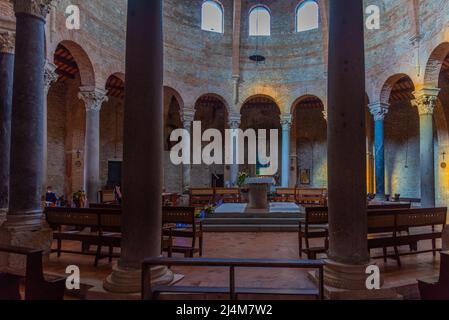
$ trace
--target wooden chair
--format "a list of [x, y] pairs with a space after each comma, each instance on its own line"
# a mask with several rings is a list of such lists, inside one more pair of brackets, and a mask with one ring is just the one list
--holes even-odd
[[[301, 259], [304, 252], [307, 255], [308, 259], [316, 259], [317, 254], [323, 253], [327, 252], [329, 244], [328, 223], [328, 207], [307, 207], [305, 215], [305, 221], [299, 223], [299, 231], [298, 235], [299, 239], [299, 256]], [[324, 238], [324, 246], [320, 247], [310, 247], [310, 239], [316, 239], [318, 238]], [[303, 238], [305, 243], [305, 249], [303, 249]]]
[[423, 300], [449, 300], [449, 252], [441, 253], [440, 274], [439, 279], [430, 279], [418, 280], [418, 285], [422, 301]]
[[20, 300], [20, 279], [25, 277], [25, 300], [63, 300], [65, 289], [65, 278], [61, 278], [45, 279], [43, 271], [43, 265], [42, 260], [43, 250], [38, 250], [8, 246], [0, 246], [0, 252], [10, 254], [20, 255], [26, 257], [26, 269], [24, 274], [20, 274], [20, 271], [16, 270], [9, 270], [4, 273], [0, 273], [0, 300]]
[[[203, 226], [202, 222], [197, 222], [195, 216], [196, 208], [192, 207], [163, 207], [162, 222], [162, 236], [171, 239], [182, 238], [191, 240], [190, 245], [170, 244], [168, 248], [163, 248], [163, 250], [168, 252], [169, 257], [171, 257], [173, 253], [182, 253], [186, 257], [194, 258], [195, 253], [199, 253], [199, 257], [203, 255]], [[177, 225], [186, 225], [186, 227], [178, 228]], [[198, 237], [199, 245], [197, 249], [196, 243]]]

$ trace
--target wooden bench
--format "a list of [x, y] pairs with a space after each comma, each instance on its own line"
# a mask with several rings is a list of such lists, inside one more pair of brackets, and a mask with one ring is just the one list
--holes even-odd
[[[142, 300], [158, 300], [162, 294], [166, 293], [179, 294], [225, 294], [229, 295], [230, 300], [238, 300], [238, 296], [243, 294], [252, 295], [278, 295], [291, 296], [312, 297], [319, 300], [324, 300], [324, 261], [304, 261], [298, 260], [292, 261], [270, 260], [230, 259], [176, 259], [153, 258], [144, 260], [142, 268]], [[255, 268], [272, 269], [277, 268], [300, 269], [316, 269], [318, 272], [318, 288], [313, 288], [288, 289], [282, 288], [278, 289], [274, 288], [241, 288], [236, 286], [235, 273], [238, 268]], [[229, 268], [229, 287], [172, 286], [154, 286], [151, 282], [152, 277], [151, 270], [153, 266], [180, 267], [178, 266], [199, 267]]]
[[219, 187], [215, 188], [215, 203], [217, 203], [221, 201], [224, 203], [241, 203], [241, 198], [240, 189], [238, 188], [217, 188]]
[[296, 200], [297, 204], [306, 205], [316, 205], [325, 206], [327, 203], [327, 189], [323, 188], [296, 188], [295, 195]]
[[[53, 239], [57, 241], [57, 248], [51, 251], [56, 252], [58, 257], [63, 253], [89, 255], [95, 256], [95, 266], [97, 266], [99, 260], [105, 257], [101, 251], [104, 246], [109, 248], [109, 253], [106, 257], [112, 262], [114, 248], [120, 248], [121, 236], [121, 210], [113, 209], [89, 209], [67, 208], [46, 208], [45, 213], [47, 222], [54, 230], [53, 235]], [[81, 251], [70, 250], [66, 250], [62, 248], [63, 241], [75, 241], [81, 243]], [[89, 246], [97, 246], [97, 250], [93, 252], [89, 250]]]
[[[169, 238], [168, 247], [162, 249], [167, 252], [169, 257], [171, 257], [173, 253], [182, 253], [186, 257], [193, 258], [197, 252], [201, 257], [203, 253], [203, 226], [202, 222], [197, 220], [195, 216], [196, 211], [196, 207], [163, 207], [162, 214], [162, 236]], [[175, 243], [176, 238], [190, 239], [190, 245], [180, 245]], [[181, 224], [186, 226], [180, 228], [176, 226]], [[198, 247], [196, 246], [197, 242], [198, 238]]]
[[441, 252], [440, 275], [438, 279], [424, 279], [418, 280], [418, 286], [422, 300], [449, 300], [449, 252]]
[[113, 189], [107, 190], [106, 189], [104, 190], [99, 191], [99, 197], [100, 203], [107, 204], [115, 204], [117, 203], [115, 194]]
[[[427, 253], [431, 252], [435, 256], [437, 252], [442, 250], [436, 248], [436, 240], [442, 238], [442, 230], [446, 227], [447, 212], [447, 208], [418, 208], [414, 209], [402, 209], [374, 210], [369, 212], [368, 217], [368, 235], [369, 233], [368, 245], [369, 249], [382, 248], [384, 249], [383, 259], [392, 258], [398, 261], [398, 266], [401, 266], [400, 256], [415, 254]], [[432, 245], [432, 249], [419, 251], [417, 244], [422, 241], [431, 241]], [[398, 248], [401, 246], [408, 246], [412, 249], [410, 252], [400, 253]], [[388, 255], [386, 251], [388, 247], [394, 247], [394, 254]]]
[[26, 257], [26, 269], [23, 274], [18, 270], [0, 270], [0, 300], [21, 300], [20, 289], [20, 282], [23, 277], [25, 280], [25, 300], [63, 300], [65, 288], [65, 278], [61, 278], [45, 279], [43, 271], [43, 265], [42, 260], [43, 250], [39, 250], [15, 247], [11, 246], [0, 246], [0, 252], [7, 254], [21, 255]]
[[215, 192], [214, 188], [191, 188], [190, 191], [190, 199], [189, 206], [192, 207], [204, 208], [206, 206], [214, 204], [215, 196]]

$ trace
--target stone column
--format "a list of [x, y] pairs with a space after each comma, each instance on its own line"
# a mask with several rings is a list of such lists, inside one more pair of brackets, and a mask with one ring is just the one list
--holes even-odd
[[4, 222], [8, 210], [9, 188], [10, 154], [11, 130], [11, 119], [12, 105], [13, 83], [14, 55], [15, 35], [11, 32], [1, 32], [0, 35], [0, 151], [0, 225]]
[[[43, 160], [44, 78], [45, 46], [44, 38], [45, 28], [45, 19], [49, 11], [50, 0], [13, 0], [16, 19], [16, 37], [11, 132], [10, 187], [9, 209], [7, 219], [0, 231], [0, 243], [34, 248], [49, 249], [52, 238], [51, 230], [44, 227], [41, 197]], [[7, 265], [15, 264], [9, 257], [4, 256], [0, 264]]]
[[51, 85], [58, 80], [58, 76], [56, 72], [56, 65], [47, 60], [45, 64], [44, 75], [44, 114], [44, 131], [43, 136], [44, 140], [43, 145], [44, 152], [43, 175], [43, 190], [40, 194], [44, 194], [47, 187], [48, 171], [47, 173], [48, 161], [48, 96], [49, 90]]
[[288, 114], [289, 115], [282, 115], [281, 119], [282, 131], [282, 158], [281, 179], [281, 183], [282, 187], [287, 188], [289, 187], [290, 160], [290, 134], [292, 123], [292, 116]]
[[[126, 62], [126, 87], [124, 129], [123, 205], [122, 230], [123, 236], [120, 261], [104, 284], [106, 290], [118, 293], [138, 293], [141, 289], [141, 264], [143, 259], [147, 257], [158, 257], [161, 253], [161, 237], [162, 201], [161, 197], [163, 181], [163, 51], [162, 0], [128, 0], [128, 16]], [[158, 267], [153, 270], [153, 283], [171, 283], [174, 277], [171, 271], [164, 267]]]
[[375, 150], [375, 166], [376, 188], [376, 199], [380, 201], [385, 201], [385, 174], [384, 139], [384, 122], [385, 116], [388, 112], [389, 108], [389, 104], [380, 103], [376, 103], [369, 106], [370, 111], [374, 118], [375, 126], [374, 130]]
[[328, 90], [328, 159], [329, 199], [329, 221], [330, 245], [325, 270], [325, 284], [332, 288], [352, 290], [366, 289], [366, 267], [370, 261], [367, 244], [366, 185], [366, 148], [365, 81], [364, 20], [363, 0], [347, 0], [343, 5], [341, 0], [329, 0], [330, 16], [329, 30], [330, 34]]
[[[191, 143], [192, 143], [192, 124], [194, 120], [195, 114], [195, 108], [193, 107], [191, 108], [186, 108], [182, 110], [181, 119], [182, 120], [184, 129], [189, 133], [189, 135]], [[184, 164], [183, 167], [183, 192], [188, 192], [191, 186], [191, 164]]]
[[421, 207], [435, 207], [436, 203], [435, 198], [435, 178], [434, 155], [434, 146], [433, 135], [434, 131], [433, 126], [433, 114], [437, 99], [440, 89], [436, 88], [426, 88], [413, 93], [416, 99], [412, 102], [418, 109], [420, 121], [420, 162], [421, 184]]
[[237, 186], [239, 170], [238, 157], [237, 158], [238, 146], [238, 139], [237, 130], [240, 129], [241, 121], [241, 116], [239, 115], [230, 115], [229, 120], [229, 127], [233, 132], [232, 131], [232, 136], [231, 147], [233, 151], [233, 158], [231, 166], [230, 164], [231, 186], [234, 186], [233, 187]]
[[85, 102], [86, 114], [85, 145], [84, 155], [85, 153], [84, 164], [84, 187], [89, 203], [96, 203], [98, 192], [100, 189], [100, 115], [102, 104], [108, 100], [107, 93], [105, 90], [97, 88], [85, 87], [80, 87], [79, 98]]

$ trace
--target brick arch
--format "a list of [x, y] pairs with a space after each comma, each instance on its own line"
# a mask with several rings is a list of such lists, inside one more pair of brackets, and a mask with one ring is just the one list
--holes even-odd
[[184, 100], [178, 90], [177, 90], [172, 87], [168, 86], [164, 86], [163, 89], [164, 89], [164, 93], [168, 93], [172, 95], [170, 96], [174, 96], [178, 103], [181, 110], [184, 106]]
[[108, 78], [105, 85], [105, 89], [107, 92], [109, 96], [111, 96], [123, 99], [124, 98], [125, 88], [125, 74], [121, 72], [117, 72], [112, 74], [108, 77]]
[[209, 93], [202, 94], [196, 99], [195, 100], [195, 109], [198, 102], [203, 99], [209, 97], [214, 98], [218, 100], [224, 105], [225, 109], [228, 114], [232, 112], [231, 111], [228, 103], [225, 98], [221, 95], [216, 93], [211, 93], [213, 92]]
[[405, 78], [406, 78], [415, 86], [411, 77], [404, 73], [399, 73], [391, 76], [385, 81], [381, 89], [379, 96], [379, 102], [383, 103], [388, 104], [394, 88], [397, 83], [401, 80]]
[[92, 62], [85, 50], [77, 43], [73, 41], [69, 40], [62, 40], [59, 44], [65, 47], [70, 53], [74, 58], [79, 70], [81, 81], [81, 86], [89, 87], [94, 87], [96, 84], [95, 78], [95, 74]]
[[325, 111], [325, 105], [322, 99], [315, 95], [310, 94], [306, 94], [296, 99], [293, 103], [291, 109], [291, 113], [293, 114], [301, 103], [309, 102], [312, 103], [320, 104], [320, 106], [323, 110], [321, 111]]
[[449, 55], [449, 42], [444, 42], [435, 48], [431, 54], [426, 66], [424, 79], [424, 83], [425, 87], [438, 87], [440, 74], [442, 70], [443, 64]]

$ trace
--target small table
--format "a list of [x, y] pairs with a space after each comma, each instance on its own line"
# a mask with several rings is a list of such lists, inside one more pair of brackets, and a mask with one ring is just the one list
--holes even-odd
[[269, 207], [268, 196], [268, 192], [271, 186], [275, 184], [275, 179], [267, 177], [256, 177], [252, 178], [247, 178], [244, 183], [249, 186], [249, 202], [248, 209], [268, 209]]

